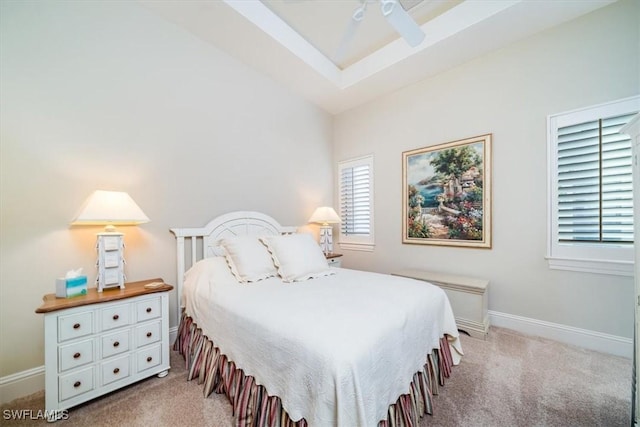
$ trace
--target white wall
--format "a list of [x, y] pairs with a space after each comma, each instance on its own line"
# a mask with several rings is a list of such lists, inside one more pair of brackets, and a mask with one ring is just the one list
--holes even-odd
[[[258, 210], [276, 218], [284, 225], [304, 225], [315, 207], [332, 201], [332, 117], [265, 77], [177, 27], [158, 18], [134, 2], [2, 1], [0, 5], [1, 116], [0, 213], [0, 377], [43, 365], [43, 318], [35, 313], [43, 295], [55, 291], [55, 278], [74, 268], [83, 267], [91, 282], [95, 277], [95, 234], [100, 227], [69, 228], [69, 223], [86, 197], [95, 189], [127, 190], [152, 221], [139, 227], [124, 227], [128, 280], [160, 277], [175, 284], [175, 240], [168, 228], [179, 226], [201, 226], [214, 216], [233, 210]], [[175, 320], [175, 296], [172, 292], [171, 320]]]
[[[625, 0], [530, 38], [340, 115], [334, 119], [334, 162], [370, 153], [375, 155], [375, 221], [376, 247], [373, 253], [345, 251], [343, 266], [386, 272], [405, 267], [429, 269], [490, 279], [489, 310], [629, 338], [633, 330], [633, 278], [550, 270], [545, 259], [547, 194], [546, 187], [546, 115], [639, 94], [640, 88], [638, 17], [640, 13], [640, 1]], [[402, 152], [474, 136], [493, 133], [493, 249], [487, 250], [402, 244]]]

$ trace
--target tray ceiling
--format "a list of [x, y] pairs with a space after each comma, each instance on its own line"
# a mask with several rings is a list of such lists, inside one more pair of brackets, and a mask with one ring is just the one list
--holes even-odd
[[383, 18], [377, 1], [371, 1], [342, 61], [336, 61], [334, 56], [353, 13], [362, 3], [357, 0], [139, 0], [145, 7], [269, 76], [332, 114], [336, 114], [475, 58], [479, 56], [612, 3], [615, 0], [594, 0], [586, 1], [562, 0], [400, 0], [403, 6], [426, 34], [424, 41], [416, 47], [410, 47]]

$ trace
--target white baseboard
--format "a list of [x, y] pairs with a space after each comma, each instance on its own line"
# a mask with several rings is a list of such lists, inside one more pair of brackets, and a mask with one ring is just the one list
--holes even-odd
[[[0, 377], [0, 404], [4, 404], [21, 397], [27, 396], [45, 389], [45, 365], [30, 369], [13, 374], [4, 377]], [[171, 347], [176, 338], [178, 326], [169, 328], [169, 340]]]
[[169, 336], [170, 350], [174, 347], [172, 347], [177, 337], [178, 327], [179, 326], [174, 326], [176, 327], [170, 327], [169, 330]]
[[18, 398], [32, 394], [44, 389], [45, 381], [45, 365], [30, 369], [6, 376], [0, 378], [0, 404], [4, 404]]
[[490, 325], [499, 327], [503, 327], [527, 334], [555, 340], [568, 344], [604, 353], [631, 358], [633, 354], [633, 339], [598, 332], [519, 316], [489, 310]]

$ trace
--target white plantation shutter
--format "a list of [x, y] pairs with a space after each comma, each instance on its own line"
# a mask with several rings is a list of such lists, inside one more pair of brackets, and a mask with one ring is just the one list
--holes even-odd
[[370, 199], [371, 195], [370, 180], [370, 169], [369, 165], [361, 165], [342, 169], [340, 178], [341, 184], [340, 194], [341, 198], [340, 208], [341, 224], [341, 230], [344, 235], [369, 235], [371, 225], [370, 216]]
[[[373, 245], [373, 156], [368, 156], [362, 158], [341, 162], [339, 164], [339, 214], [341, 219], [340, 228], [340, 242], [343, 247], [350, 244], [361, 245]], [[353, 249], [371, 250], [366, 247], [348, 247]]]
[[632, 157], [631, 139], [627, 136], [617, 133], [635, 114], [627, 114], [558, 128], [558, 238], [562, 241], [609, 242], [633, 243]]
[[633, 210], [632, 141], [627, 135], [619, 133], [621, 129], [640, 109], [640, 96], [629, 98], [548, 117], [549, 193], [549, 235], [547, 257], [551, 268], [619, 275], [633, 275]]

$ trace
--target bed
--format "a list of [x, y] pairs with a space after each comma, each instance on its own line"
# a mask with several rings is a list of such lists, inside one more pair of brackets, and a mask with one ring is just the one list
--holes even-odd
[[450, 374], [452, 366], [459, 363], [462, 353], [454, 317], [447, 297], [440, 288], [416, 280], [382, 274], [329, 267], [318, 245], [309, 234], [297, 233], [295, 227], [284, 227], [271, 217], [257, 212], [233, 212], [213, 219], [203, 228], [172, 228], [177, 244], [177, 292], [181, 306], [178, 333], [174, 348], [184, 356], [189, 379], [202, 384], [204, 396], [222, 392], [230, 399], [237, 426], [412, 426], [425, 413], [432, 413], [432, 397]]

